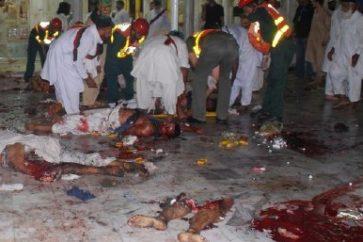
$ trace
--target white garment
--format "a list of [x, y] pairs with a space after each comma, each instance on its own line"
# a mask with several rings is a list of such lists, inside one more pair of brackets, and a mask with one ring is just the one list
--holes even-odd
[[73, 61], [74, 40], [80, 28], [72, 28], [64, 33], [52, 43], [48, 52], [46, 60], [43, 68], [41, 74], [42, 79], [48, 80], [50, 84], [55, 86], [56, 96], [57, 100], [62, 104], [68, 114], [79, 113], [79, 94], [84, 91], [83, 79], [87, 79], [88, 75], [84, 61], [85, 61], [87, 55], [95, 56], [97, 49], [97, 44], [101, 44], [102, 41], [95, 25], [87, 27], [80, 40], [80, 44], [77, 50], [77, 60]]
[[[362, 57], [363, 51], [363, 15], [356, 10], [350, 19], [341, 19], [340, 29], [335, 40], [332, 45], [335, 50], [332, 61], [329, 64], [328, 74], [333, 86], [335, 93], [344, 91], [344, 94], [349, 97], [350, 102], [356, 102], [360, 100], [361, 88], [361, 81], [363, 77], [363, 61]], [[354, 54], [361, 55], [355, 68], [351, 66], [352, 58]]]
[[[163, 11], [165, 12], [152, 23], [150, 25], [149, 29], [148, 38], [158, 35], [165, 34], [169, 33], [171, 29], [171, 24], [169, 20], [167, 15], [167, 11]], [[150, 11], [147, 19], [150, 24], [150, 21], [154, 19], [163, 9], [161, 9], [158, 11], [157, 11], [154, 9]]]
[[119, 11], [117, 11], [112, 14], [112, 16], [115, 16], [112, 19], [112, 20], [115, 25], [120, 24], [125, 22], [129, 22], [130, 20], [129, 14], [126, 10], [122, 9]]
[[64, 32], [68, 30], [69, 26], [69, 16], [64, 15], [66, 14], [60, 13], [62, 14], [57, 14], [57, 16], [56, 17], [60, 19], [62, 23], [62, 32]]
[[177, 37], [171, 36], [177, 48], [171, 43], [167, 45], [163, 43], [167, 40], [167, 36], [163, 35], [159, 35], [151, 38], [146, 41], [136, 61], [132, 72], [131, 73], [136, 79], [136, 96], [138, 107], [142, 109], [146, 109], [150, 110], [154, 108], [156, 98], [160, 97], [165, 110], [169, 114], [176, 114], [177, 97], [182, 94], [185, 88], [180, 67], [189, 68], [188, 55], [186, 44], [183, 40]]
[[241, 99], [241, 105], [246, 106], [250, 105], [252, 98], [252, 94], [254, 83], [257, 79], [258, 73], [258, 67], [261, 66], [262, 54], [255, 49], [249, 42], [246, 29], [238, 25], [231, 26], [225, 26], [221, 29], [225, 32], [230, 33], [234, 37], [238, 44], [239, 48], [239, 64], [237, 73], [231, 91], [230, 102], [230, 106], [234, 103], [240, 92], [242, 92]]
[[103, 135], [107, 135], [115, 129], [120, 126], [119, 117], [119, 111], [122, 105], [119, 105], [113, 108], [94, 109], [85, 111], [83, 115], [76, 114], [66, 115], [63, 116], [63, 121], [53, 124], [51, 132], [64, 135], [65, 134], [71, 133], [75, 135], [84, 135], [89, 134], [93, 132], [97, 132]]
[[11, 145], [16, 143], [20, 143], [25, 146], [26, 150], [33, 151], [40, 157], [46, 161], [52, 163], [75, 163], [84, 165], [99, 166], [106, 166], [116, 159], [115, 157], [102, 158], [100, 154], [96, 152], [95, 153], [85, 154], [80, 152], [63, 149], [58, 138], [48, 136], [26, 135], [18, 134], [8, 130], [0, 130], [0, 153], [2, 153], [7, 145]]
[[[339, 7], [339, 8], [333, 12], [331, 19], [331, 26], [328, 45], [327, 46], [325, 52], [324, 63], [323, 61], [322, 71], [327, 73], [329, 71], [331, 62], [328, 59], [328, 54], [337, 41], [340, 35], [341, 28], [342, 14], [340, 6]], [[326, 77], [325, 94], [328, 95], [344, 95], [345, 93], [343, 86], [339, 83], [333, 83], [333, 79], [332, 81], [328, 74]]]

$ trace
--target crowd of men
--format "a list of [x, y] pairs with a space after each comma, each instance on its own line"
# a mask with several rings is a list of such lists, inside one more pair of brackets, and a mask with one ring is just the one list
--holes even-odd
[[[170, 115], [176, 115], [185, 97], [191, 98], [182, 117], [191, 123], [206, 123], [207, 98], [214, 92], [217, 98], [215, 110], [217, 123], [226, 124], [231, 108], [237, 106], [237, 112], [244, 115], [251, 104], [252, 94], [264, 79], [264, 71], [268, 70], [266, 77], [266, 89], [261, 109], [253, 114], [259, 124], [263, 124], [267, 122], [282, 127], [284, 108], [284, 93], [292, 60], [295, 54], [295, 71], [297, 76], [312, 81], [306, 86], [311, 87], [319, 86], [325, 78], [325, 89], [326, 99], [337, 101], [335, 107], [353, 107], [360, 100], [363, 71], [360, 55], [363, 49], [363, 16], [361, 12], [362, 0], [340, 0], [333, 11], [333, 0], [328, 1], [329, 8], [325, 8], [323, 0], [299, 0], [292, 27], [279, 11], [281, 3], [275, 0], [240, 0], [239, 6], [243, 11], [240, 23], [223, 27], [224, 8], [213, 0], [208, 0], [203, 7], [202, 17], [205, 22], [202, 30], [186, 37], [180, 32], [171, 30], [166, 10], [159, 0], [153, 1], [147, 19], [141, 18], [132, 20], [124, 9], [125, 3], [117, 0], [116, 11], [111, 13], [112, 0], [100, 0], [96, 8], [89, 15], [86, 24], [78, 23], [71, 25], [65, 20], [70, 11], [69, 4], [61, 2], [56, 17], [47, 24], [39, 23], [32, 31], [29, 38], [28, 63], [24, 79], [28, 80], [33, 76], [35, 55], [39, 51], [43, 65], [41, 78], [54, 85], [57, 101], [61, 103], [67, 114], [80, 114], [80, 104], [91, 107], [95, 106], [102, 82], [106, 83], [106, 100], [111, 109], [121, 103], [130, 108], [137, 108], [150, 112], [160, 110]], [[240, 103], [236, 100], [240, 96]]]

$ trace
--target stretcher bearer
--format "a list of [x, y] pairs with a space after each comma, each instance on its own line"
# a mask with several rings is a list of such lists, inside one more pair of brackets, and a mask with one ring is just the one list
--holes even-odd
[[52, 41], [60, 36], [62, 28], [62, 22], [59, 18], [55, 18], [50, 21], [43, 21], [35, 25], [31, 31], [28, 39], [27, 56], [27, 61], [26, 70], [24, 74], [24, 79], [27, 83], [33, 76], [35, 66], [35, 62], [38, 51], [41, 60], [41, 64], [43, 67], [47, 53], [47, 52]]
[[121, 98], [129, 102], [134, 96], [134, 80], [131, 74], [133, 67], [133, 54], [136, 47], [140, 46], [147, 35], [148, 34], [149, 26], [148, 22], [144, 18], [139, 18], [131, 23], [125, 23], [115, 26], [112, 31], [112, 35], [108, 43], [105, 64], [105, 78], [107, 82], [107, 101], [110, 106], [116, 105], [120, 98], [119, 91], [118, 76], [122, 74], [126, 83], [125, 88], [122, 89]]
[[292, 40], [290, 39], [291, 29], [287, 24], [285, 18], [271, 5], [264, 1], [254, 0], [240, 0], [239, 6], [243, 8], [251, 23], [248, 33], [252, 44], [256, 49], [260, 50], [263, 54], [270, 53], [271, 57], [271, 62], [267, 79], [267, 87], [263, 102], [262, 109], [258, 114], [259, 119], [263, 122], [268, 121], [273, 121], [282, 122], [284, 106], [284, 102], [283, 98], [288, 76], [288, 71], [293, 55], [294, 46]]

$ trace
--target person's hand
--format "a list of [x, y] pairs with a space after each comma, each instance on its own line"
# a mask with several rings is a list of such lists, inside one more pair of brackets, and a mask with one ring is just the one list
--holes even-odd
[[88, 87], [91, 88], [97, 88], [97, 85], [93, 78], [89, 77], [85, 79], [85, 81]]
[[332, 61], [333, 59], [333, 55], [335, 51], [335, 49], [333, 48], [328, 52], [328, 56], [327, 56], [329, 61]]
[[359, 59], [360, 55], [358, 54], [354, 54], [352, 57], [352, 64], [351, 62], [353, 68], [354, 67], [355, 67]]

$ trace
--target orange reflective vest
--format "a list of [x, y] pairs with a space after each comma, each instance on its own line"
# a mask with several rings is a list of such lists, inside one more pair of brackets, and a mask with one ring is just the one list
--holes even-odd
[[131, 36], [131, 24], [129, 23], [125, 23], [117, 25], [112, 29], [111, 39], [111, 43], [115, 42], [114, 41], [114, 36], [115, 32], [117, 32], [122, 35], [126, 38], [126, 42], [124, 46], [120, 48], [120, 49], [117, 54], [117, 57], [120, 58], [124, 58], [128, 56], [133, 54], [137, 46], [141, 45], [144, 41], [145, 40], [145, 36], [138, 40], [134, 43], [131, 43], [130, 34]]
[[35, 37], [36, 41], [40, 44], [50, 45], [52, 41], [58, 37], [59, 36], [59, 32], [58, 31], [51, 33], [49, 31], [49, 22], [42, 22], [38, 24], [34, 27], [34, 28], [36, 32], [36, 36]]
[[195, 38], [195, 42], [193, 47], [193, 51], [198, 59], [199, 57], [199, 56], [202, 50], [201, 49], [200, 43], [201, 39], [207, 35], [208, 35], [208, 33], [219, 31], [220, 30], [214, 29], [207, 29], [202, 31], [194, 33], [193, 36]]
[[270, 4], [265, 2], [261, 4], [260, 3], [259, 7], [266, 9], [266, 10], [272, 18], [277, 28], [277, 32], [275, 34], [271, 44], [264, 41], [261, 35], [260, 30], [260, 26], [259, 22], [255, 22], [250, 25], [248, 32], [248, 37], [250, 42], [254, 47], [256, 49], [266, 55], [270, 50], [271, 47], [274, 48], [279, 44], [282, 39], [291, 36], [292, 31], [283, 16]]

